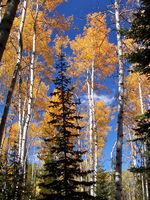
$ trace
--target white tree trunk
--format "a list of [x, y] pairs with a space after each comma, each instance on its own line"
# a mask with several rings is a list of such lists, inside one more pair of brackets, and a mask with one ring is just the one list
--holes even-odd
[[140, 104], [141, 110], [141, 114], [144, 114], [144, 106], [143, 101], [142, 92], [141, 81], [139, 73], [138, 74], [138, 82], [139, 94]]
[[[146, 174], [143, 174], [142, 177], [142, 188], [143, 196], [143, 200], [149, 200], [149, 193], [148, 182], [148, 178]], [[141, 82], [140, 75], [138, 72], [138, 80], [139, 96], [141, 110], [141, 114], [144, 114], [144, 106], [142, 92]], [[144, 155], [144, 152], [147, 151], [147, 147], [145, 141], [142, 147], [142, 154]], [[147, 167], [147, 158], [144, 156], [143, 160], [144, 164], [144, 167]]]
[[32, 110], [33, 94], [34, 78], [34, 65], [35, 59], [36, 43], [36, 22], [38, 17], [38, 13], [39, 9], [38, 2], [37, 3], [35, 18], [34, 26], [33, 29], [34, 27], [33, 39], [32, 50], [30, 67], [30, 81], [29, 92], [29, 96], [27, 110], [27, 114], [24, 125], [23, 129], [22, 138], [21, 154], [21, 158], [20, 159], [22, 167], [24, 168], [26, 160], [25, 157], [26, 159], [26, 151], [27, 135], [28, 131], [30, 122], [31, 120], [32, 114]]
[[[88, 68], [87, 73], [87, 83], [88, 99], [88, 106], [89, 116], [88, 114], [89, 118], [89, 140], [88, 144], [89, 146], [87, 154], [88, 154], [89, 165], [89, 169], [92, 170], [93, 168], [92, 163], [93, 165], [93, 151], [92, 153], [93, 139], [92, 137], [93, 133], [93, 129], [92, 125], [93, 121], [92, 116], [92, 104], [91, 89], [90, 71]], [[90, 188], [90, 195], [92, 196], [94, 195], [93, 184]], [[89, 181], [93, 181], [93, 174], [92, 172], [89, 176]]]
[[[133, 163], [133, 167], [136, 168], [137, 167], [137, 163], [136, 156], [137, 156], [136, 152], [136, 148], [134, 144], [133, 143], [133, 142], [130, 142], [131, 147], [131, 151]], [[129, 137], [130, 141], [134, 140], [133, 139], [133, 136], [132, 138], [130, 131], [129, 133]]]
[[[25, 21], [27, 8], [28, 0], [24, 0], [22, 14], [21, 19], [20, 28], [18, 32], [18, 55], [17, 62], [16, 66], [18, 66], [17, 70], [19, 71], [20, 70], [20, 66], [22, 58], [23, 42], [23, 40], [22, 35]], [[18, 104], [19, 110], [19, 140], [18, 144], [19, 142], [18, 151], [18, 156], [20, 159], [20, 155], [22, 140], [21, 142], [22, 134], [22, 111], [21, 94], [21, 81], [22, 83], [21, 76], [21, 72], [19, 72], [19, 106]]]
[[110, 179], [111, 183], [113, 180], [113, 168], [114, 162], [113, 164], [114, 158], [114, 152], [116, 147], [116, 143], [118, 142], [115, 141], [113, 146], [112, 149], [111, 153], [110, 154], [110, 161], [111, 159], [110, 170], [111, 172]]
[[140, 6], [140, 0], [136, 0], [137, 4], [137, 6]]
[[2, 20], [2, 0], [0, 2], [0, 24]]
[[94, 91], [94, 60], [92, 61], [91, 72], [91, 97], [92, 103], [91, 101], [92, 111], [92, 128], [93, 144], [93, 163], [92, 161], [93, 167], [94, 172], [93, 177], [94, 175], [93, 180], [95, 183], [93, 187], [94, 192], [93, 190], [93, 196], [97, 197], [96, 196], [97, 181], [97, 177], [98, 161], [98, 145], [97, 141], [96, 128], [95, 111], [95, 106]]
[[117, 39], [118, 53], [119, 67], [119, 71], [118, 90], [118, 112], [117, 131], [117, 135], [116, 154], [116, 160], [115, 179], [116, 190], [115, 199], [117, 200], [121, 200], [122, 194], [121, 196], [122, 188], [122, 157], [123, 139], [123, 114], [124, 96], [124, 65], [122, 55], [123, 57], [122, 44], [121, 36], [120, 29], [121, 31], [120, 20], [119, 5], [119, 1], [117, 0], [115, 0], [115, 17], [116, 21]]
[[[24, 0], [24, 6], [22, 11], [22, 15], [21, 19], [20, 26], [18, 33], [18, 55], [16, 64], [13, 75], [10, 86], [7, 96], [5, 105], [1, 121], [0, 126], [0, 144], [1, 142], [1, 141], [3, 134], [7, 118], [12, 97], [14, 89], [16, 84], [18, 73], [20, 69], [20, 66], [22, 58], [22, 52], [23, 48], [22, 39], [22, 34], [24, 26], [25, 19], [26, 13], [27, 4], [27, 0]], [[12, 2], [14, 1], [10, 1], [10, 6], [14, 4], [16, 4]], [[9, 9], [7, 12], [9, 11], [10, 13]], [[0, 36], [1, 38], [1, 34]]]
[[[95, 182], [97, 181], [97, 177], [98, 159], [98, 148], [96, 132], [95, 133], [96, 129], [95, 114], [95, 110], [94, 93], [94, 58], [91, 64], [91, 68], [87, 70], [87, 80], [88, 98], [88, 102], [89, 120], [89, 146], [88, 150], [89, 156], [89, 166], [90, 170], [93, 170], [93, 173], [90, 174], [90, 180], [91, 182]], [[90, 192], [91, 196], [96, 196], [96, 183], [90, 187]]]

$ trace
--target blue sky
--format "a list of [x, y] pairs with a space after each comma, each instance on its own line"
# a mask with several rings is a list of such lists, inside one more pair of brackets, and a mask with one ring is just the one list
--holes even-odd
[[[78, 28], [78, 31], [73, 29], [70, 30], [69, 33], [67, 31], [67, 35], [68, 33], [71, 39], [73, 39], [74, 38], [76, 34], [81, 33], [81, 32], [83, 28], [86, 23], [86, 18], [87, 14], [89, 14], [95, 12], [105, 12], [108, 10], [107, 7], [109, 5], [111, 5], [112, 1], [113, 0], [67, 0], [69, 1], [62, 4], [61, 3], [59, 7], [58, 5], [57, 11], [65, 16], [71, 16], [71, 14], [74, 18], [74, 26]], [[114, 39], [116, 38], [110, 38], [110, 40]]]
[[[57, 11], [65, 16], [71, 16], [71, 14], [74, 18], [74, 24], [71, 29], [71, 30], [66, 32], [72, 40], [76, 35], [77, 34], [82, 33], [83, 27], [85, 26], [86, 22], [86, 15], [95, 12], [104, 12], [107, 10], [107, 6], [111, 4], [114, 1], [108, 0], [69, 0], [69, 1], [62, 4], [57, 8]], [[110, 153], [111, 151], [116, 138], [116, 119], [115, 119], [109, 124], [112, 126], [112, 130], [109, 132], [106, 145], [104, 150], [104, 154], [106, 155], [104, 160], [103, 163], [105, 169], [108, 170], [110, 169]], [[103, 99], [108, 102], [108, 104], [113, 106], [116, 104], [117, 88], [115, 85], [116, 79], [117, 78], [111, 77], [110, 78], [107, 82], [108, 87], [112, 89], [112, 90], [111, 94], [103, 94], [100, 96], [96, 96], [97, 99]], [[116, 38], [114, 32], [110, 34], [109, 39], [110, 42], [116, 43]], [[107, 17], [107, 21], [109, 25], [110, 23], [110, 18]], [[77, 27], [79, 29], [73, 29], [73, 27]], [[112, 87], [113, 84], [113, 89]]]

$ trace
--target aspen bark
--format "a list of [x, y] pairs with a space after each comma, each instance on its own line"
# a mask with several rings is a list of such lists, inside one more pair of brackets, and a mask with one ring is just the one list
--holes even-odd
[[27, 136], [30, 123], [32, 115], [32, 111], [33, 95], [34, 78], [34, 65], [35, 59], [36, 43], [36, 24], [38, 16], [39, 6], [37, 1], [36, 13], [35, 16], [34, 28], [33, 26], [34, 30], [33, 39], [32, 52], [31, 56], [30, 71], [30, 78], [29, 95], [27, 111], [27, 114], [24, 125], [23, 129], [22, 138], [21, 155], [20, 161], [23, 168], [24, 168], [25, 164], [26, 156], [26, 150]]
[[[134, 142], [129, 142], [131, 143], [131, 151], [133, 158], [133, 167], [136, 168], [137, 166], [136, 156], [136, 152], [135, 148], [136, 148], [134, 144], [132, 143]], [[129, 133], [129, 137], [130, 141], [132, 141], [133, 138], [132, 137], [130, 131]]]
[[2, 20], [2, 0], [0, 0], [0, 24]]
[[88, 101], [89, 119], [89, 166], [90, 170], [93, 170], [93, 173], [89, 175], [90, 177], [90, 181], [95, 182], [95, 184], [90, 187], [90, 193], [92, 196], [96, 196], [96, 189], [97, 173], [98, 157], [97, 159], [98, 154], [97, 156], [98, 149], [97, 138], [95, 131], [96, 129], [95, 114], [95, 110], [94, 93], [94, 60], [93, 58], [90, 69], [87, 70], [87, 79], [88, 97]]
[[0, 61], [1, 61], [5, 48], [7, 42], [11, 29], [13, 23], [17, 10], [18, 6], [20, 2], [20, 0], [9, 0], [8, 2], [7, 0], [7, 5], [5, 13], [3, 18], [0, 24]]
[[[143, 196], [143, 200], [149, 200], [149, 192], [148, 179], [147, 175], [145, 173], [143, 174], [142, 175], [142, 188]], [[138, 80], [139, 96], [141, 110], [141, 114], [144, 114], [144, 106], [142, 92], [141, 82], [140, 75], [138, 72]], [[142, 148], [142, 152], [143, 156], [145, 151], [147, 151], [147, 147], [145, 142], [144, 141]], [[144, 167], [147, 167], [147, 158], [144, 156], [143, 161], [144, 165]]]
[[143, 101], [142, 92], [141, 81], [139, 73], [138, 74], [138, 82], [139, 94], [140, 104], [141, 110], [141, 114], [144, 114], [144, 105]]
[[115, 178], [115, 182], [116, 188], [115, 199], [117, 200], [121, 200], [122, 196], [121, 191], [122, 193], [122, 157], [123, 139], [123, 115], [124, 97], [124, 65], [122, 55], [123, 57], [122, 44], [121, 36], [120, 29], [121, 31], [120, 20], [119, 5], [119, 1], [117, 0], [115, 0], [115, 17], [116, 21], [117, 39], [118, 53], [119, 67], [119, 71], [118, 90], [118, 112], [117, 131], [117, 135], [116, 154], [116, 161]]
[[[76, 147], [80, 150], [78, 151], [82, 151], [81, 137], [81, 135], [80, 130], [78, 130], [78, 135], [77, 146], [79, 147]], [[83, 181], [83, 177], [81, 175], [80, 177], [80, 181], [82, 182]], [[82, 168], [82, 163], [80, 163], [80, 170], [83, 171]], [[81, 190], [83, 193], [84, 189], [83, 186], [81, 186]], [[77, 114], [77, 116], [80, 116], [80, 111], [78, 111]], [[77, 95], [75, 96], [78, 98], [78, 102], [80, 102], [80, 101]], [[79, 122], [77, 119], [77, 124], [79, 127]]]
[[111, 163], [110, 170], [111, 168], [111, 172], [110, 179], [112, 183], [113, 180], [113, 163], [114, 165], [113, 161], [114, 157], [114, 153], [116, 145], [117, 142], [115, 141], [113, 146], [112, 149], [112, 150], [110, 154]]
[[93, 144], [93, 170], [94, 172], [93, 177], [94, 175], [93, 180], [95, 182], [93, 186], [93, 196], [97, 197], [96, 196], [97, 181], [97, 177], [98, 161], [98, 146], [97, 141], [96, 128], [95, 113], [95, 107], [94, 92], [94, 60], [92, 61], [91, 72], [91, 98], [92, 114], [92, 128]]
[[[91, 84], [90, 75], [90, 71], [88, 68], [87, 73], [87, 83], [88, 99], [88, 103], [89, 119], [89, 143], [88, 141], [89, 145], [88, 152], [89, 165], [90, 170], [94, 169], [93, 168], [92, 166], [93, 162], [93, 154], [92, 150], [93, 142], [92, 134], [93, 136], [92, 131], [92, 121], [93, 123], [92, 116], [92, 105], [91, 90]], [[93, 184], [90, 188], [90, 195], [92, 196], [94, 195], [93, 186]], [[93, 177], [92, 174], [89, 174], [89, 177], [90, 181], [93, 181]]]
[[137, 6], [140, 6], [140, 0], [136, 0], [137, 4]]
[[21, 71], [19, 74], [19, 87], [18, 91], [19, 95], [18, 105], [19, 119], [19, 134], [18, 149], [18, 158], [20, 158], [21, 147], [22, 143], [22, 126], [23, 128], [22, 119], [22, 97], [21, 92], [22, 82], [21, 78], [22, 80], [21, 75]]
[[[139, 96], [141, 110], [141, 114], [144, 114], [144, 110], [143, 99], [142, 95], [141, 82], [139, 72], [138, 75], [138, 82]], [[143, 200], [147, 200], [146, 197], [146, 189], [145, 180], [146, 182], [145, 178], [145, 174], [141, 174], [142, 189]], [[143, 161], [144, 147], [144, 143], [142, 146], [142, 153], [141, 162], [143, 162], [144, 162], [144, 166], [145, 164], [145, 158], [144, 161]], [[139, 6], [139, 3], [138, 4]]]
[[[17, 51], [18, 55], [16, 65], [14, 70], [13, 75], [11, 82], [10, 88], [9, 88], [4, 109], [0, 125], [0, 143], [1, 145], [4, 129], [5, 127], [8, 114], [11, 103], [12, 96], [13, 94], [17, 79], [19, 70], [20, 70], [20, 66], [22, 58], [22, 52], [23, 48], [22, 39], [22, 34], [24, 26], [25, 19], [27, 6], [27, 1], [29, 0], [24, 0], [24, 4], [22, 12], [21, 23], [20, 21], [20, 26], [18, 34], [18, 53]], [[1, 34], [0, 36], [0, 41], [1, 39]]]

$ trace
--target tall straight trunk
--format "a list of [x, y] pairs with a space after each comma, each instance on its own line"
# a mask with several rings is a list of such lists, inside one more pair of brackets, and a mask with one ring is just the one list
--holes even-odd
[[93, 196], [96, 196], [97, 181], [97, 177], [98, 161], [98, 145], [97, 141], [96, 128], [95, 111], [95, 107], [94, 92], [94, 60], [92, 61], [91, 70], [91, 98], [92, 114], [92, 128], [93, 144], [93, 163], [92, 161], [93, 167], [94, 172], [93, 177], [94, 175], [93, 180], [96, 183], [92, 186], [94, 187], [93, 190], [94, 190], [93, 192]]
[[[140, 106], [141, 110], [141, 114], [144, 114], [144, 110], [143, 99], [142, 95], [141, 82], [139, 72], [138, 74], [138, 84], [139, 94]], [[145, 185], [146, 181], [145, 178], [145, 174], [141, 174], [142, 189], [142, 192], [143, 200], [147, 200], [146, 195], [146, 183]], [[144, 153], [144, 143], [142, 146], [142, 156]], [[141, 162], [144, 163], [145, 166], [145, 158], [143, 161], [143, 155], [141, 158]], [[138, 4], [139, 6], [139, 2], [137, 2]]]
[[[148, 200], [149, 200], [149, 186], [147, 174], [143, 173], [145, 174], [142, 174], [142, 187], [143, 195], [143, 199]], [[141, 114], [144, 114], [144, 106], [142, 93], [141, 80], [139, 72], [138, 75], [138, 80], [139, 96], [141, 110]], [[144, 141], [142, 148], [142, 152], [143, 156], [145, 151], [147, 151], [147, 146], [145, 142]], [[144, 165], [144, 167], [147, 167], [147, 158], [144, 156], [143, 161]]]
[[[0, 125], [0, 146], [1, 144], [3, 135], [6, 123], [9, 110], [11, 103], [12, 96], [13, 94], [17, 79], [19, 70], [20, 70], [20, 66], [22, 59], [22, 52], [23, 48], [22, 39], [22, 34], [24, 26], [25, 19], [27, 6], [27, 1], [29, 0], [24, 0], [24, 4], [22, 12], [22, 15], [21, 19], [20, 26], [18, 34], [18, 53], [17, 51], [18, 55], [16, 65], [14, 70], [13, 75], [11, 82], [11, 85], [10, 85], [6, 99], [6, 101], [2, 117]], [[12, 2], [11, 0], [10, 2]], [[0, 38], [1, 40], [1, 36]]]
[[[137, 160], [136, 159], [137, 155], [136, 150], [136, 146], [132, 143], [134, 142], [130, 142], [131, 147], [131, 151], [133, 163], [133, 167], [136, 168], [137, 166]], [[129, 133], [129, 140], [132, 141], [133, 139], [133, 138], [130, 132]]]
[[[150, 196], [149, 191], [149, 187], [148, 178], [146, 174], [142, 174], [141, 176], [142, 182], [142, 188], [143, 196], [143, 200], [149, 200]], [[140, 78], [140, 74], [138, 72], [138, 81], [139, 93], [141, 108], [141, 114], [144, 114], [144, 107], [142, 93], [141, 82]], [[147, 150], [147, 148], [146, 143], [144, 143], [142, 149], [143, 154], [145, 153], [143, 152]], [[145, 157], [144, 160], [144, 166], [147, 167], [147, 162]], [[137, 6], [140, 7], [140, 0], [137, 0]]]
[[116, 145], [117, 142], [115, 141], [110, 154], [111, 165], [110, 168], [111, 173], [110, 176], [110, 181], [113, 182], [113, 168], [114, 162], [113, 164], [114, 160], [114, 153]]
[[136, 0], [137, 6], [140, 6], [140, 0]]
[[18, 150], [18, 156], [20, 162], [21, 157], [22, 143], [23, 129], [25, 122], [26, 115], [25, 115], [27, 104], [27, 97], [25, 98], [23, 103], [22, 104], [21, 94], [19, 98], [19, 104], [18, 102], [19, 106], [18, 104], [19, 110], [18, 108], [19, 112], [19, 135]]
[[18, 104], [18, 109], [19, 123], [19, 134], [18, 149], [18, 158], [20, 158], [21, 149], [22, 141], [22, 126], [23, 128], [22, 119], [22, 93], [21, 95], [22, 91], [21, 89], [22, 87], [22, 82], [21, 71], [19, 74], [19, 84], [18, 93], [19, 97]]
[[144, 114], [144, 106], [142, 93], [141, 80], [139, 72], [138, 75], [138, 82], [139, 94], [140, 106], [141, 110], [141, 114]]
[[[91, 171], [93, 168], [92, 163], [93, 165], [93, 154], [92, 150], [94, 149], [92, 149], [93, 143], [93, 129], [92, 125], [93, 121], [92, 116], [92, 105], [91, 90], [91, 84], [90, 69], [88, 69], [87, 72], [87, 84], [88, 100], [88, 106], [89, 116], [88, 114], [89, 118], [89, 130], [88, 128], [89, 134], [88, 140], [89, 146], [88, 151], [87, 155], [88, 153], [89, 167]], [[93, 196], [94, 194], [93, 186], [94, 185], [90, 186], [90, 195]], [[92, 174], [93, 173], [89, 174], [89, 181], [93, 181], [93, 176]]]
[[2, 20], [2, 0], [0, 0], [0, 24]]
[[118, 53], [119, 67], [119, 71], [118, 90], [118, 112], [117, 131], [117, 135], [116, 154], [116, 161], [115, 178], [115, 182], [116, 188], [115, 199], [117, 200], [121, 200], [121, 199], [122, 193], [121, 195], [122, 189], [122, 157], [123, 139], [123, 115], [124, 97], [124, 65], [122, 55], [123, 57], [122, 44], [121, 36], [120, 29], [121, 31], [120, 20], [119, 5], [119, 1], [117, 0], [115, 0], [115, 15], [116, 23], [117, 39]]
[[[132, 142], [130, 142], [131, 150], [132, 160], [133, 162], [132, 167], [135, 168], [137, 167], [137, 158], [136, 160], [137, 155], [136, 144], [135, 144]], [[138, 176], [135, 172], [133, 175], [134, 175], [134, 179], [133, 188], [134, 188], [133, 193], [133, 198], [137, 199], [136, 198], [136, 196], [138, 192], [138, 190], [136, 186], [138, 180]], [[132, 141], [133, 140], [133, 136], [129, 130], [129, 140]], [[129, 128], [130, 130], [130, 127]]]
[[[82, 151], [82, 146], [81, 139], [81, 135], [80, 130], [78, 130], [78, 134], [77, 147], [79, 151]], [[83, 186], [81, 184], [81, 188], [80, 189], [82, 193], [84, 190]], [[83, 181], [83, 177], [81, 175], [80, 177], [80, 181], [82, 182]], [[82, 163], [80, 163], [80, 170], [83, 171], [82, 168]], [[80, 116], [80, 110], [77, 114], [77, 116]], [[79, 127], [79, 122], [77, 119], [77, 124]], [[78, 98], [78, 97], [76, 94], [77, 98]], [[79, 103], [79, 98], [78, 101]]]
[[[97, 163], [98, 165], [97, 156], [97, 151], [98, 153], [97, 146], [97, 137], [95, 133], [96, 126], [95, 119], [95, 110], [94, 93], [94, 60], [93, 58], [90, 69], [87, 70], [87, 79], [88, 97], [88, 101], [89, 119], [89, 155], [89, 166], [90, 170], [94, 170], [92, 171], [94, 172], [89, 175], [90, 179], [90, 181], [95, 182], [97, 181]], [[90, 187], [90, 192], [91, 196], [96, 196], [96, 183]]]
[[34, 28], [33, 26], [34, 30], [33, 37], [32, 52], [31, 56], [30, 71], [30, 78], [29, 95], [27, 111], [27, 114], [24, 125], [22, 135], [22, 143], [21, 148], [20, 161], [23, 168], [24, 168], [26, 159], [25, 160], [26, 156], [26, 151], [27, 135], [28, 131], [32, 115], [32, 111], [33, 95], [34, 78], [34, 65], [35, 59], [36, 43], [36, 24], [38, 16], [39, 6], [37, 1], [36, 13], [35, 16]]
[[1, 61], [8, 39], [11, 29], [13, 23], [17, 10], [18, 6], [20, 2], [20, 0], [9, 0], [8, 2], [7, 0], [7, 5], [5, 13], [3, 18], [0, 24], [0, 61]]

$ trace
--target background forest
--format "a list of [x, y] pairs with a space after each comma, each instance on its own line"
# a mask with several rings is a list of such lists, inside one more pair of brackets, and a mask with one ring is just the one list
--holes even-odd
[[[0, 86], [1, 90], [0, 99], [0, 200], [38, 200], [42, 199], [63, 200], [79, 199], [84, 200], [98, 199], [103, 200], [150, 200], [150, 112], [149, 108], [150, 90], [149, 82], [150, 73], [150, 0], [122, 0], [107, 1], [104, 6], [108, 9], [102, 9], [101, 2], [97, 0], [96, 6], [87, 15], [83, 13], [82, 18], [75, 18], [72, 14], [67, 17], [61, 8], [73, 0], [0, 0]], [[77, 24], [77, 20], [83, 21]]]

